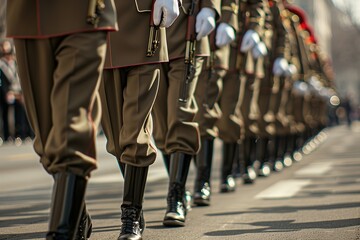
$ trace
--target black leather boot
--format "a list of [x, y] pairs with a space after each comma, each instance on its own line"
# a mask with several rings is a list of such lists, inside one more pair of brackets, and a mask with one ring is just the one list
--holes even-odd
[[251, 137], [246, 137], [243, 141], [242, 148], [242, 153], [243, 155], [241, 159], [242, 159], [241, 170], [241, 174], [243, 181], [244, 184], [250, 184], [254, 183], [255, 180], [257, 175], [253, 166], [253, 159], [255, 159], [255, 155], [254, 153], [256, 149], [255, 146], [255, 138]]
[[[191, 208], [192, 200], [192, 195], [190, 191], [186, 190], [185, 191], [184, 196], [185, 200], [185, 204], [187, 211], [190, 211], [192, 207]], [[170, 177], [170, 155], [168, 154], [162, 153], [163, 159], [164, 164], [169, 177]]]
[[280, 147], [281, 149], [280, 140], [281, 137], [277, 135], [277, 136], [274, 137], [274, 141], [273, 158], [274, 158], [273, 169], [275, 172], [279, 172], [283, 170], [284, 167], [281, 156], [281, 152]]
[[270, 175], [271, 171], [271, 166], [269, 162], [268, 155], [269, 157], [268, 150], [268, 145], [269, 139], [265, 137], [264, 138], [260, 138], [258, 142], [259, 142], [258, 148], [258, 159], [260, 163], [260, 165], [258, 169], [258, 176], [266, 177]]
[[46, 236], [46, 240], [73, 240], [75, 237], [78, 228], [81, 215], [84, 209], [84, 200], [87, 183], [87, 179], [83, 177], [67, 172], [59, 172], [54, 175], [54, 180], [55, 180], [53, 189], [51, 211], [49, 227], [49, 230]]
[[[141, 210], [140, 219], [140, 223], [139, 221], [141, 232], [142, 234], [145, 228], [145, 222], [143, 212], [143, 210]], [[121, 159], [117, 159], [120, 171], [121, 171], [123, 178], [125, 175], [125, 171], [126, 165], [119, 160]]]
[[289, 134], [289, 135], [284, 136], [284, 151], [283, 164], [285, 167], [289, 167], [293, 164], [292, 151], [293, 148], [292, 145], [293, 142], [292, 135]]
[[190, 166], [192, 156], [187, 154], [177, 152], [171, 155], [170, 162], [170, 177], [168, 193], [167, 200], [167, 210], [163, 221], [163, 225], [168, 226], [185, 226], [185, 219], [187, 211], [186, 207], [185, 198], [185, 189], [186, 181], [188, 174]]
[[238, 144], [236, 142], [232, 143], [225, 143], [224, 141], [223, 146], [223, 152], [222, 156], [223, 156], [222, 162], [221, 175], [221, 181], [220, 192], [222, 193], [231, 192], [235, 191], [236, 187], [235, 180], [232, 175], [232, 173], [233, 165], [236, 153], [236, 149]]
[[86, 207], [85, 203], [83, 209], [76, 235], [75, 240], [86, 240], [91, 237], [90, 236], [92, 232], [92, 221], [90, 215], [87, 210]]
[[120, 240], [142, 240], [142, 232], [144, 231], [145, 225], [141, 226], [142, 206], [143, 199], [148, 171], [148, 167], [138, 167], [126, 165], [124, 180], [124, 188], [123, 203], [121, 207], [122, 212], [121, 217], [121, 221], [122, 223], [120, 236], [117, 238]]
[[163, 159], [164, 164], [167, 172], [169, 177], [170, 175], [170, 155], [168, 154], [162, 153]]
[[201, 141], [201, 147], [200, 152], [196, 155], [195, 159], [196, 169], [197, 169], [194, 189], [194, 194], [193, 201], [195, 205], [200, 206], [206, 206], [210, 205], [210, 199], [211, 191], [210, 180], [212, 163], [213, 155], [213, 146], [214, 140], [210, 139], [202, 138]]

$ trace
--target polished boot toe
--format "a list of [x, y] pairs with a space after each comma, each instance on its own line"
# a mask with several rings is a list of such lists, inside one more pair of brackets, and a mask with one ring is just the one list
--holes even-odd
[[122, 223], [120, 237], [119, 235], [118, 240], [141, 240], [142, 238], [140, 225], [140, 221], [141, 209], [135, 208], [137, 207], [122, 207], [122, 214], [121, 219]]
[[254, 183], [257, 176], [256, 172], [253, 167], [248, 167], [245, 173], [242, 176], [244, 185], [245, 184], [252, 184]]
[[163, 221], [163, 225], [166, 226], [172, 226], [174, 227], [179, 226], [183, 226], [185, 225], [185, 221], [186, 213], [187, 213], [185, 204], [183, 200], [184, 200], [184, 190], [182, 186], [180, 184], [174, 183], [171, 188], [168, 194], [167, 201], [167, 210]]
[[175, 227], [180, 226], [184, 226], [185, 224], [186, 209], [185, 208], [182, 202], [176, 202], [178, 203], [174, 203], [172, 207], [167, 211], [164, 218], [163, 223], [164, 226], [173, 226]]
[[198, 206], [209, 206], [210, 204], [210, 199], [211, 191], [209, 183], [205, 182], [206, 183], [203, 183], [201, 188], [194, 193], [194, 204]]
[[76, 240], [86, 240], [90, 238], [92, 231], [92, 221], [90, 215], [86, 209], [85, 209], [82, 214], [77, 232], [75, 239]]
[[187, 212], [191, 210], [192, 208], [192, 201], [193, 197], [190, 191], [186, 190], [184, 196], [184, 201], [185, 207]]
[[232, 176], [228, 176], [225, 181], [224, 180], [220, 187], [220, 191], [221, 193], [234, 192], [236, 189], [235, 179]]
[[263, 177], [268, 177], [270, 175], [271, 171], [271, 167], [269, 163], [264, 163], [259, 167], [258, 172], [258, 176]]

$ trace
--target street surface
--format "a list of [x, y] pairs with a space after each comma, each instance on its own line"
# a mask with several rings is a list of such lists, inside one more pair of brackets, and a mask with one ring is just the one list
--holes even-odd
[[[150, 169], [145, 195], [144, 210], [147, 227], [143, 235], [144, 239], [188, 239], [196, 239], [287, 240], [360, 240], [360, 123], [356, 122], [351, 128], [343, 126], [326, 129], [322, 135], [325, 139], [318, 148], [290, 167], [279, 173], [272, 173], [268, 178], [258, 178], [253, 185], [243, 185], [239, 179], [236, 193], [219, 194], [219, 169], [221, 153], [221, 143], [216, 141], [215, 160], [213, 170], [211, 207], [194, 207], [188, 214], [185, 228], [165, 228], [162, 223], [166, 208], [167, 174], [160, 157]], [[44, 171], [32, 149], [31, 143], [26, 143], [18, 147], [12, 144], [5, 144], [0, 147], [0, 239], [43, 239], [46, 234], [51, 194], [52, 178]], [[101, 135], [98, 139], [98, 169], [94, 171], [87, 190], [87, 205], [93, 219], [93, 232], [91, 239], [98, 240], [117, 239], [120, 227], [120, 210], [123, 182], [114, 157], [108, 154], [105, 149], [106, 140]], [[193, 165], [187, 183], [189, 191], [193, 189], [194, 170]]]

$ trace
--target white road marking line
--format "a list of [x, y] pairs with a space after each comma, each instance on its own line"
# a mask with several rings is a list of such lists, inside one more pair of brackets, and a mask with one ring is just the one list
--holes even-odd
[[319, 175], [323, 174], [328, 171], [332, 168], [333, 163], [327, 162], [322, 162], [318, 163], [313, 163], [295, 172], [296, 175]]
[[305, 186], [310, 184], [312, 182], [309, 180], [283, 180], [270, 187], [256, 195], [255, 198], [258, 199], [276, 199], [289, 198], [293, 196], [298, 192]]
[[17, 160], [22, 160], [26, 159], [27, 160], [32, 159], [36, 159], [37, 157], [38, 156], [34, 153], [25, 153], [21, 154], [15, 154], [8, 156], [5, 157], [7, 161], [8, 160], [12, 161]]

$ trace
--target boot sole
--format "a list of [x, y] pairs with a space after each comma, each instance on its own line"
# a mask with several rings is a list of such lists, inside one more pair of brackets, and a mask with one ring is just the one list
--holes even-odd
[[198, 199], [194, 199], [194, 204], [198, 206], [209, 206], [210, 204], [210, 200]]
[[167, 219], [163, 221], [163, 225], [165, 226], [174, 227], [181, 227], [185, 226], [185, 223], [181, 221], [173, 219]]

